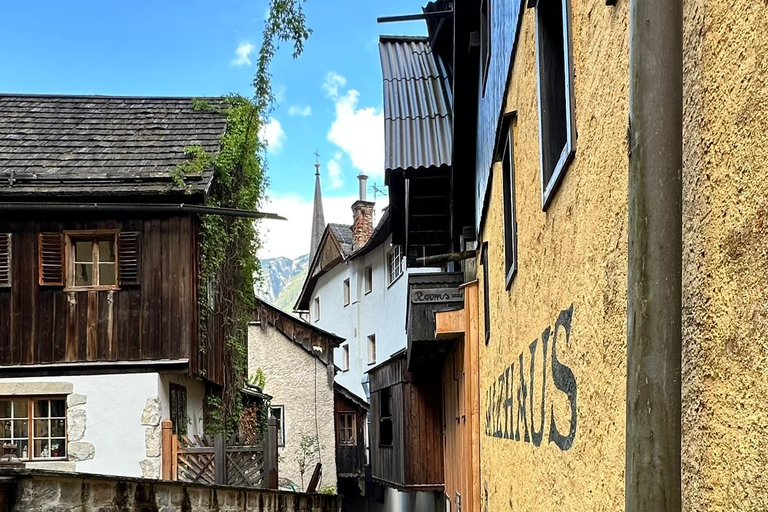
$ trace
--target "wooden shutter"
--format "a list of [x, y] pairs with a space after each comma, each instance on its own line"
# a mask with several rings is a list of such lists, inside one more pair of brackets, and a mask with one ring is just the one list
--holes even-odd
[[134, 286], [139, 285], [140, 271], [140, 232], [120, 232], [118, 235], [118, 254], [119, 276], [119, 283], [121, 286], [132, 285]]
[[11, 233], [0, 233], [0, 288], [11, 287]]
[[42, 286], [64, 286], [64, 254], [63, 233], [57, 232], [40, 232], [39, 237], [39, 284]]

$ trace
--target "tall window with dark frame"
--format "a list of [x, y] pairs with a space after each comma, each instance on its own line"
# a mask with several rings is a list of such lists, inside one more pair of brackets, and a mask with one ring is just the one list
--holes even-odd
[[480, 44], [481, 86], [482, 95], [485, 96], [485, 88], [487, 81], [490, 67], [491, 49], [491, 33], [492, 29], [491, 20], [491, 0], [482, 0], [480, 10], [481, 21], [480, 26]]
[[284, 424], [285, 418], [283, 405], [272, 405], [270, 409], [270, 417], [277, 419], [277, 428], [278, 446], [283, 447], [285, 446], [285, 437]]
[[175, 383], [169, 383], [170, 407], [170, 417], [172, 424], [172, 433], [178, 435], [186, 435], [188, 423], [187, 406], [187, 391], [186, 387]]
[[379, 445], [384, 446], [392, 446], [393, 440], [393, 420], [391, 404], [391, 389], [387, 387], [380, 389], [379, 394]]
[[536, 4], [536, 47], [538, 74], [539, 112], [542, 198], [543, 209], [547, 207], [575, 152], [575, 131], [572, 63], [571, 46], [570, 0], [538, 0]]
[[355, 430], [356, 428], [356, 421], [355, 414], [350, 412], [338, 412], [338, 437], [340, 445], [356, 445], [356, 440]]
[[514, 140], [513, 127], [510, 123], [506, 131], [506, 139], [503, 150], [502, 163], [503, 178], [504, 222], [505, 275], [505, 285], [508, 290], [518, 269], [517, 252], [517, 231], [514, 170]]
[[482, 246], [481, 257], [481, 262], [483, 269], [483, 286], [484, 328], [485, 344], [487, 345], [490, 340], [490, 313], [489, 282], [488, 255], [488, 243], [484, 242]]

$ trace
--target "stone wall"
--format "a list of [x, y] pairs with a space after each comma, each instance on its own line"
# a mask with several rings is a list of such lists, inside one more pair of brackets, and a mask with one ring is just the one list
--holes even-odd
[[[15, 512], [35, 511], [40, 512], [100, 510], [106, 512], [121, 511], [185, 512], [208, 511], [229, 512], [249, 510], [258, 510], [262, 512], [275, 512], [287, 510], [298, 512], [337, 512], [341, 510], [341, 498], [335, 495], [305, 494], [215, 486], [194, 485], [130, 478], [121, 478], [37, 470], [0, 470], [0, 479], [7, 481], [0, 488], [0, 493], [5, 492]], [[0, 495], [0, 504], [4, 500]]]

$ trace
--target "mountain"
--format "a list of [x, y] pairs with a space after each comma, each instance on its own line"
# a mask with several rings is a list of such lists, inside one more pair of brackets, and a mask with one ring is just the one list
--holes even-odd
[[308, 260], [308, 254], [292, 260], [286, 257], [269, 258], [261, 260], [262, 272], [262, 278], [256, 289], [257, 295], [286, 311], [291, 311], [300, 291], [307, 272]]

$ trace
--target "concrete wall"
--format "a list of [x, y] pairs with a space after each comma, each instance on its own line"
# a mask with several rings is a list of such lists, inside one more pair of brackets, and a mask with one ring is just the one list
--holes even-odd
[[197, 412], [202, 410], [204, 388], [201, 382], [176, 375], [163, 375], [156, 373], [139, 373], [135, 374], [118, 374], [0, 379], [0, 396], [19, 395], [64, 395], [68, 397], [68, 439], [69, 461], [31, 462], [27, 467], [57, 469], [109, 475], [159, 477], [160, 465], [160, 420], [169, 418], [168, 391], [167, 381], [172, 380], [186, 385], [188, 392], [188, 410], [195, 422], [190, 427], [190, 433], [201, 433]]
[[289, 510], [299, 512], [338, 512], [341, 508], [341, 500], [338, 496], [314, 494], [313, 495], [261, 490], [248, 490], [229, 487], [193, 485], [137, 479], [117, 479], [88, 475], [79, 476], [73, 474], [33, 471], [13, 471], [5, 470], [0, 473], [1, 482], [0, 493], [11, 491], [15, 496], [11, 498], [12, 510], [20, 512], [75, 511], [94, 510], [109, 511], [126, 510], [172, 512], [200, 512], [214, 510], [224, 512], [255, 510], [266, 512], [275, 512]]
[[[480, 346], [481, 384], [481, 500], [485, 510], [553, 511], [560, 510], [591, 512], [624, 509], [627, 236], [628, 2], [620, 1], [612, 8], [602, 0], [572, 0], [572, 25], [575, 78], [575, 116], [578, 135], [576, 155], [546, 212], [542, 211], [541, 198], [536, 58], [535, 53], [535, 10], [525, 9], [504, 110], [517, 111], [514, 150], [519, 269], [510, 289], [505, 289], [501, 163], [493, 165], [491, 198], [480, 240], [489, 243], [491, 341]], [[480, 326], [482, 338], [483, 269], [480, 265]], [[524, 406], [524, 420], [517, 419]], [[575, 424], [570, 420], [575, 408]]]
[[685, 22], [684, 99], [684, 182], [683, 409], [683, 502], [685, 510], [768, 510], [768, 447], [763, 440], [768, 427], [768, 286], [768, 196], [765, 189], [765, 174], [768, 155], [768, 10], [765, 2], [722, 2], [714, 0], [685, 0], [684, 5]]
[[305, 489], [314, 469], [314, 462], [304, 475], [303, 487], [296, 457], [298, 453], [302, 435], [306, 436], [319, 437], [320, 457], [323, 467], [323, 475], [318, 490], [327, 487], [336, 488], [334, 401], [332, 381], [332, 373], [329, 374], [328, 367], [300, 346], [287, 338], [272, 326], [250, 325], [249, 330], [248, 361], [249, 377], [261, 368], [267, 378], [264, 392], [272, 396], [272, 406], [284, 405], [285, 446], [279, 448], [279, 464], [278, 469], [280, 480], [288, 479], [300, 489]]

